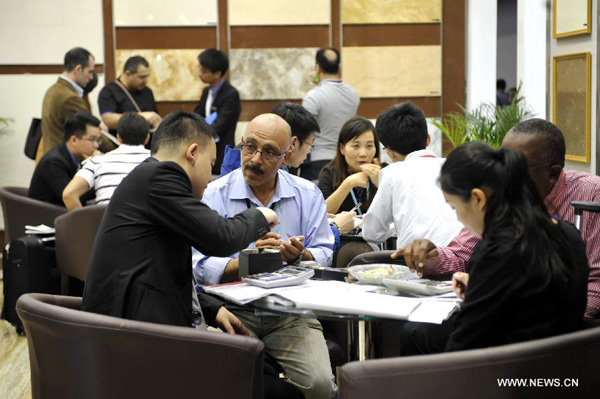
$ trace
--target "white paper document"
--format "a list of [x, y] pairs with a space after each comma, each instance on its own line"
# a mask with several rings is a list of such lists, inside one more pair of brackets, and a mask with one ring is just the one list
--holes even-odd
[[319, 281], [309, 280], [307, 289], [286, 290], [277, 294], [296, 303], [297, 307], [306, 309], [330, 311], [338, 313], [344, 313], [398, 319], [406, 319], [420, 303], [420, 299], [376, 294], [365, 291], [370, 287], [349, 284], [336, 281]]
[[25, 225], [25, 234], [54, 234], [56, 230], [52, 227], [42, 224], [40, 225], [35, 226], [29, 225]]
[[423, 300], [416, 309], [412, 312], [408, 318], [409, 321], [416, 322], [425, 322], [429, 323], [440, 324], [452, 314], [459, 307], [459, 303], [455, 301], [443, 300], [437, 300], [439, 301], [428, 299], [430, 300]]
[[451, 314], [458, 307], [458, 302], [447, 299], [434, 300], [430, 298], [417, 298], [377, 294], [369, 291], [376, 287], [367, 285], [349, 284], [337, 281], [326, 281], [308, 280], [300, 285], [267, 289], [249, 285], [245, 283], [236, 283], [204, 287], [205, 292], [216, 295], [236, 304], [244, 305], [261, 298], [271, 295], [284, 298], [294, 304], [297, 308], [327, 311], [343, 314], [348, 314], [433, 323], [439, 324]]

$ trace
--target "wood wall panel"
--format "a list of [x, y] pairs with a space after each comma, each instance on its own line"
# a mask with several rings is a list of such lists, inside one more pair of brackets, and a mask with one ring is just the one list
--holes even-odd
[[441, 40], [440, 35], [440, 24], [388, 24], [384, 25], [345, 25], [343, 28], [343, 37], [344, 47], [357, 46], [401, 46], [424, 45], [439, 45]]
[[[229, 47], [228, 41], [229, 41], [228, 13], [228, 0], [218, 0], [218, 24], [217, 22], [218, 30], [218, 49], [224, 52], [224, 53], [228, 53]], [[229, 76], [226, 77], [229, 78]]]
[[107, 82], [111, 82], [116, 78], [115, 51], [115, 33], [113, 17], [113, 0], [103, 0], [102, 5], [103, 20], [104, 42], [105, 72], [106, 73], [105, 80]]
[[[443, 94], [441, 107], [442, 109], [442, 115], [452, 112], [462, 112], [459, 105], [464, 106], [465, 102], [466, 76], [465, 78], [465, 46], [466, 38], [465, 34], [466, 16], [466, 7], [465, 0], [443, 0], [442, 35], [442, 92]], [[443, 152], [446, 153], [453, 147], [444, 135], [443, 148]]]
[[[64, 65], [0, 65], [0, 74], [61, 74], [64, 70]], [[97, 73], [104, 73], [105, 69], [103, 64], [96, 64], [96, 69]]]
[[261, 26], [231, 27], [231, 48], [293, 48], [316, 47], [325, 47], [329, 45], [329, 28], [324, 24], [319, 26]]
[[341, 15], [341, 0], [331, 0], [331, 24], [330, 28], [331, 32], [331, 40], [329, 46], [333, 47], [337, 49], [341, 49], [342, 45], [342, 41], [341, 36], [342, 32]]
[[217, 34], [216, 27], [118, 27], [116, 30], [116, 49], [199, 49], [217, 47]]
[[[261, 114], [266, 113], [270, 113], [272, 109], [284, 100], [241, 100], [241, 111], [239, 121], [249, 121]], [[170, 102], [157, 102], [157, 107], [160, 115], [165, 116], [170, 112], [183, 110], [186, 111], [193, 111], [197, 104], [197, 101], [184, 101], [174, 102], [168, 101]], [[301, 100], [289, 100], [293, 103], [301, 104]]]
[[362, 116], [368, 119], [376, 119], [381, 112], [390, 106], [409, 101], [412, 102], [421, 108], [427, 117], [440, 117], [440, 109], [441, 97], [399, 97], [397, 98], [362, 98], [358, 111], [358, 115]]

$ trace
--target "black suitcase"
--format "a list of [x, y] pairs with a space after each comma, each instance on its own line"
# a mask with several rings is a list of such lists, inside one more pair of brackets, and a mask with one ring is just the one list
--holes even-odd
[[39, 236], [25, 236], [10, 241], [3, 251], [4, 308], [2, 313], [5, 319], [16, 327], [19, 334], [24, 332], [22, 323], [18, 316], [15, 308], [17, 300], [22, 294], [33, 292], [37, 293], [60, 294], [60, 274], [57, 268], [54, 245], [54, 237], [43, 238]]

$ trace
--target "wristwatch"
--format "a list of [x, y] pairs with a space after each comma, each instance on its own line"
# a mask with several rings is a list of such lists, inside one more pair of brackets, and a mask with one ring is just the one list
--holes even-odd
[[293, 262], [290, 263], [292, 264], [297, 264], [301, 262], [304, 256], [302, 250], [298, 256]]

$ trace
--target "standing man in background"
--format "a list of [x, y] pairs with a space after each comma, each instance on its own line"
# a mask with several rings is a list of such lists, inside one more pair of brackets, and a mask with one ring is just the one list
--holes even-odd
[[217, 135], [215, 140], [217, 144], [217, 158], [212, 170], [212, 175], [219, 175], [224, 156], [225, 146], [234, 146], [235, 131], [241, 110], [239, 93], [224, 77], [229, 65], [227, 55], [221, 51], [211, 48], [199, 54], [198, 58], [200, 70], [199, 76], [202, 82], [208, 84], [203, 90], [199, 101], [194, 111], [206, 119], [207, 123], [213, 127]]
[[42, 136], [36, 155], [36, 163], [49, 151], [56, 145], [62, 142], [64, 138], [65, 123], [68, 118], [79, 111], [90, 112], [89, 104], [83, 99], [84, 89], [93, 77], [95, 66], [95, 59], [89, 51], [79, 47], [68, 50], [64, 57], [64, 70], [56, 82], [47, 91], [44, 97], [42, 107]]
[[134, 55], [126, 61], [123, 72], [116, 80], [105, 85], [100, 92], [98, 98], [99, 111], [103, 121], [108, 127], [111, 134], [116, 137], [117, 131], [117, 125], [124, 113], [137, 113], [144, 118], [151, 128], [157, 128], [162, 119], [158, 113], [152, 90], [146, 85], [151, 74], [149, 64], [145, 58]]
[[316, 116], [321, 133], [317, 135], [314, 141], [314, 149], [310, 155], [310, 162], [306, 162], [302, 165], [301, 176], [309, 180], [316, 180], [322, 168], [335, 157], [339, 133], [343, 124], [352, 117], [356, 115], [360, 100], [355, 88], [341, 80], [341, 60], [339, 50], [332, 48], [322, 48], [317, 51], [315, 71], [311, 80], [318, 85], [310, 90], [303, 99], [302, 104], [309, 112]]

